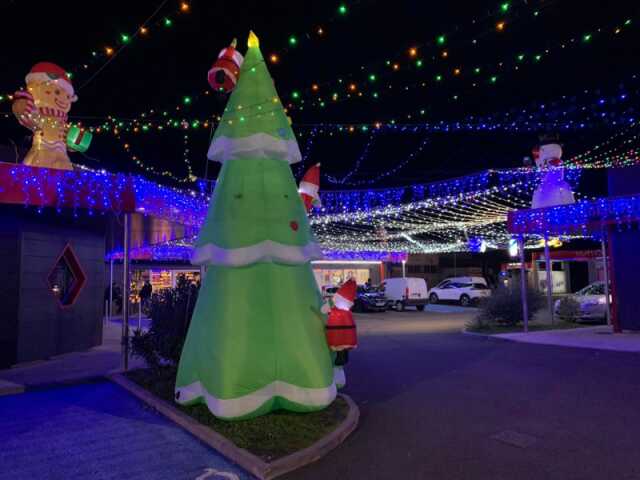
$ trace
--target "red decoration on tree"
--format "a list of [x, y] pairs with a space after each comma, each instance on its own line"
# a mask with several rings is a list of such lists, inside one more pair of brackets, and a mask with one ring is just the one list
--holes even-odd
[[319, 195], [320, 179], [320, 163], [317, 164], [308, 169], [301, 181], [299, 187], [299, 193], [307, 211], [310, 212], [313, 206], [317, 207], [321, 206], [321, 200]]
[[243, 56], [235, 48], [237, 43], [235, 38], [229, 47], [223, 49], [220, 53], [216, 61], [208, 73], [208, 81], [211, 87], [216, 91], [221, 91], [229, 94], [236, 86], [240, 72], [240, 68], [244, 60]]

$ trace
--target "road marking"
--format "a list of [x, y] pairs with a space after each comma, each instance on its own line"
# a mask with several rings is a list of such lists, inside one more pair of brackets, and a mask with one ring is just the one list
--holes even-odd
[[194, 480], [203, 480], [209, 478], [224, 478], [230, 480], [240, 480], [236, 474], [229, 472], [225, 472], [217, 470], [213, 468], [205, 468], [203, 473]]
[[527, 448], [531, 446], [537, 442], [537, 439], [535, 437], [528, 435], [509, 430], [504, 431], [499, 433], [492, 436], [491, 438], [498, 441], [505, 443], [509, 445], [521, 448]]

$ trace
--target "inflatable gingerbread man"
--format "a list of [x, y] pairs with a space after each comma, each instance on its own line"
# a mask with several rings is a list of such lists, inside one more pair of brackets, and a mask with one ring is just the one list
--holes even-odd
[[66, 138], [67, 134], [67, 116], [73, 102], [77, 100], [69, 75], [62, 68], [55, 64], [47, 62], [40, 62], [33, 66], [26, 78], [26, 90], [19, 90], [14, 96], [12, 110], [20, 124], [31, 130], [33, 134], [32, 146], [25, 158], [23, 164], [33, 166], [69, 170], [73, 169], [72, 165], [67, 154]]

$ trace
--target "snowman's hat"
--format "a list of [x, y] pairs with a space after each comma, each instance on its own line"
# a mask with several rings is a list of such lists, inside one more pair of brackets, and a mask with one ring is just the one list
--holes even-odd
[[541, 146], [551, 144], [560, 144], [560, 139], [559, 134], [555, 133], [545, 133], [540, 135], [539, 136], [539, 145]]

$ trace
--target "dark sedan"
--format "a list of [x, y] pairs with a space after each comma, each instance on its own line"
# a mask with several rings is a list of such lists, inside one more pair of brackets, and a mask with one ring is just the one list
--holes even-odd
[[356, 298], [352, 310], [355, 312], [381, 312], [387, 310], [387, 300], [383, 293], [374, 288], [367, 288], [363, 286], [358, 286]]

